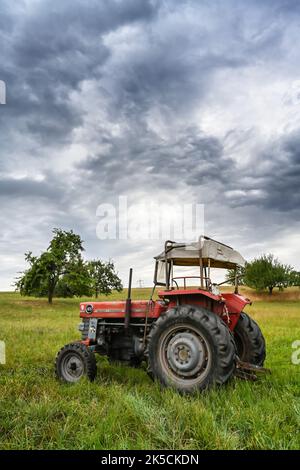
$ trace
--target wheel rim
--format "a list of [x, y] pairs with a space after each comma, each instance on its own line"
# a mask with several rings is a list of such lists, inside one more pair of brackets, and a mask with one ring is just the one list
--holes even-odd
[[75, 382], [79, 380], [83, 375], [85, 371], [84, 363], [81, 357], [75, 353], [71, 352], [65, 355], [62, 361], [61, 366], [61, 370], [62, 374], [66, 381], [73, 382]]
[[160, 361], [165, 372], [169, 378], [181, 383], [185, 383], [190, 385], [197, 384], [203, 380], [207, 375], [209, 371], [211, 363], [211, 351], [206, 338], [198, 329], [186, 324], [171, 326], [164, 334], [161, 339], [159, 346], [159, 353]]

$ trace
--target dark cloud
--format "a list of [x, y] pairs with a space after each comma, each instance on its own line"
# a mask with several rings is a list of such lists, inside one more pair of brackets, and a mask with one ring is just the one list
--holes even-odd
[[[163, 201], [206, 202], [209, 234], [223, 237], [231, 245], [231, 237], [247, 248], [254, 234], [267, 242], [286, 225], [296, 234], [299, 217], [299, 140], [300, 117], [292, 99], [276, 101], [277, 95], [299, 77], [299, 2], [290, 0], [244, 1], [195, 1], [113, 0], [109, 1], [57, 0], [14, 2], [3, 0], [0, 7], [1, 79], [7, 83], [7, 104], [0, 107], [1, 145], [0, 149], [1, 249], [20, 261], [20, 254], [30, 248], [39, 250], [46, 246], [54, 226], [77, 230], [86, 241], [89, 256], [118, 257], [118, 262], [125, 266], [124, 252], [132, 256], [139, 245], [113, 241], [99, 244], [95, 234], [96, 219], [95, 212], [98, 204], [115, 200], [119, 194], [127, 194], [132, 200], [145, 198]], [[291, 106], [282, 113], [282, 124], [271, 120], [281, 106]], [[147, 255], [160, 249], [149, 245]], [[135, 259], [140, 262], [141, 254]]]
[[179, 136], [171, 136], [167, 142], [154, 133], [144, 130], [142, 137], [137, 138], [137, 134], [130, 136], [126, 134], [122, 139], [111, 139], [111, 144], [108, 149], [100, 155], [91, 156], [78, 166], [84, 175], [95, 183], [97, 178], [101, 177], [102, 187], [107, 191], [115, 192], [130, 188], [130, 181], [134, 181], [135, 186], [142, 187], [151, 182], [152, 189], [161, 187], [170, 188], [182, 185], [203, 187], [212, 184], [227, 184], [235, 167], [234, 161], [223, 154], [222, 143], [216, 138], [203, 135], [196, 128], [181, 129]]
[[52, 200], [57, 200], [61, 198], [64, 193], [55, 179], [51, 182], [46, 180], [39, 181], [26, 177], [17, 179], [10, 177], [0, 177], [0, 198], [6, 197], [9, 198], [35, 198], [37, 202], [40, 198], [44, 198]]
[[291, 216], [299, 220], [300, 218], [300, 190], [299, 186], [300, 176], [300, 136], [299, 130], [289, 135], [285, 136], [274, 151], [269, 157], [271, 161], [271, 168], [265, 176], [265, 182], [263, 186], [267, 196], [262, 201], [264, 206], [270, 210], [274, 210], [291, 212]]
[[300, 216], [299, 208], [300, 202], [300, 191], [299, 187], [300, 175], [300, 144], [299, 129], [278, 139], [265, 147], [256, 158], [256, 163], [252, 166], [251, 164], [241, 170], [236, 166], [231, 167], [230, 172], [231, 177], [227, 179], [226, 186], [226, 191], [228, 204], [233, 207], [243, 207], [253, 205], [264, 210], [271, 210], [273, 214], [284, 212], [289, 213], [291, 219], [299, 220]]
[[66, 140], [72, 130], [82, 125], [82, 117], [71, 103], [70, 93], [78, 87], [82, 81], [101, 77], [101, 70], [110, 53], [103, 43], [103, 34], [120, 26], [149, 19], [155, 14], [155, 8], [151, 2], [141, 2], [134, 0], [123, 2], [116, 1], [102, 2], [90, 1], [87, 7], [86, 2], [68, 0], [63, 2], [56, 1], [37, 3], [22, 9], [8, 7], [12, 4], [5, 1], [1, 7], [3, 11], [1, 34], [3, 43], [1, 77], [7, 84], [7, 103], [5, 111], [0, 117], [0, 126], [6, 126], [9, 120], [14, 120], [14, 125], [19, 127], [21, 131], [31, 134], [45, 144], [54, 146]]

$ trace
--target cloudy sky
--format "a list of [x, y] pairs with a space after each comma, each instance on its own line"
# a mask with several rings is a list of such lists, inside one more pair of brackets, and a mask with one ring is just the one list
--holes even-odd
[[[9, 289], [17, 272], [25, 269], [24, 252], [30, 250], [37, 254], [47, 246], [53, 227], [72, 229], [85, 239], [86, 257], [113, 258], [124, 281], [129, 265], [135, 269], [135, 283], [139, 277], [150, 285], [152, 277], [152, 258], [161, 248], [162, 240], [100, 240], [97, 236], [97, 207], [102, 204], [117, 204], [119, 196], [127, 196], [129, 206], [145, 203], [145, 218], [151, 203], [172, 208], [184, 203], [205, 204], [205, 234], [234, 246], [248, 259], [265, 252], [273, 252], [283, 261], [300, 269], [300, 6], [297, 0], [222, 0], [196, 1], [156, 0], [22, 0], [16, 1], [0, 0], [0, 79], [6, 83], [7, 103], [0, 106], [0, 290]], [[132, 223], [145, 220], [133, 210]]]

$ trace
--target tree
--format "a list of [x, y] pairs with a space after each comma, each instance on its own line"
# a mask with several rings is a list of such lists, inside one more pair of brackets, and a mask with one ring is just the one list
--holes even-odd
[[87, 264], [89, 275], [91, 282], [91, 287], [94, 292], [96, 299], [100, 293], [107, 295], [113, 291], [111, 290], [116, 290], [119, 292], [123, 290], [122, 282], [115, 271], [115, 267], [113, 261], [104, 262], [97, 260], [91, 260]]
[[288, 265], [281, 264], [273, 254], [265, 254], [260, 257], [255, 259], [251, 262], [246, 264], [244, 280], [245, 284], [257, 290], [261, 290], [268, 289], [270, 295], [272, 294], [274, 287], [279, 287], [281, 290], [289, 285], [289, 278], [292, 268]]
[[72, 266], [72, 269], [61, 276], [58, 281], [54, 293], [55, 297], [70, 297], [88, 295], [92, 295], [91, 285], [91, 281], [88, 270], [87, 263], [81, 260]]
[[290, 273], [289, 280], [289, 285], [292, 286], [299, 286], [300, 288], [300, 272], [298, 272], [294, 270], [293, 269]]
[[228, 269], [226, 274], [225, 279], [230, 285], [235, 285], [235, 275], [237, 270], [238, 282], [238, 285], [244, 285], [245, 268], [240, 266], [238, 266], [236, 271], [235, 269]]
[[[82, 272], [83, 262], [81, 254], [83, 250], [81, 237], [72, 231], [66, 231], [55, 228], [53, 231], [54, 236], [45, 252], [38, 257], [33, 256], [31, 252], [25, 254], [25, 260], [31, 265], [16, 282], [16, 287], [22, 295], [36, 296], [40, 297], [47, 296], [49, 304], [51, 303], [58, 283], [68, 283], [69, 288], [73, 289], [73, 292], [79, 292], [84, 293], [84, 284], [83, 279], [84, 273]], [[85, 286], [88, 286], [88, 281]]]

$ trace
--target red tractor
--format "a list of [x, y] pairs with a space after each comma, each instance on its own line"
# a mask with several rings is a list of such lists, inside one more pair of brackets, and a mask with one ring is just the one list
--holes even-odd
[[[198, 242], [186, 244], [167, 241], [163, 253], [156, 257], [153, 292], [149, 301], [141, 300], [131, 301], [131, 291], [132, 269], [130, 269], [128, 296], [126, 301], [85, 302], [80, 304], [80, 315], [82, 322], [79, 326], [82, 336], [82, 340], [64, 346], [56, 356], [56, 373], [58, 378], [66, 382], [76, 382], [84, 375], [93, 380], [96, 375], [96, 366], [95, 353], [108, 356], [110, 361], [119, 361], [136, 367], [146, 360], [149, 375], [165, 386], [170, 386], [181, 392], [191, 392], [205, 389], [215, 384], [225, 384], [233, 374], [246, 378], [256, 379], [255, 373], [261, 371], [266, 355], [264, 338], [257, 323], [243, 312], [244, 307], [252, 302], [238, 293], [238, 267], [244, 265], [245, 261], [241, 255], [230, 247], [202, 235]], [[235, 293], [220, 293], [219, 284], [212, 284], [210, 276], [212, 268], [235, 269]], [[174, 266], [198, 266], [200, 276], [174, 277]], [[163, 286], [164, 290], [158, 292], [158, 300], [152, 300], [156, 286]], [[189, 280], [197, 278], [199, 282], [199, 287], [188, 287]]]

